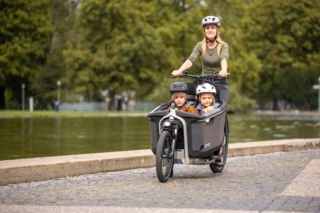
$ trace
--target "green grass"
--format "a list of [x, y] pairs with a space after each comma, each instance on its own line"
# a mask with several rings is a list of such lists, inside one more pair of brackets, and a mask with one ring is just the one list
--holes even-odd
[[97, 117], [101, 116], [120, 115], [118, 116], [124, 115], [128, 115], [139, 114], [144, 115], [149, 112], [137, 111], [128, 111], [130, 112], [124, 111], [119, 112], [117, 111], [66, 111], [62, 111], [58, 112], [52, 111], [34, 111], [32, 112], [28, 111], [8, 110], [0, 110], [0, 117], [82, 117], [95, 116]]

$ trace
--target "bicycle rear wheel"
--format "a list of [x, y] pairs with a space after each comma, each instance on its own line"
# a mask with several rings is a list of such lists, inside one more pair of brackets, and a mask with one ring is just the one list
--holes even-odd
[[213, 173], [218, 173], [222, 172], [226, 164], [228, 152], [228, 146], [229, 140], [228, 135], [229, 131], [228, 120], [226, 119], [225, 127], [224, 132], [224, 140], [223, 144], [221, 148], [222, 149], [222, 153], [221, 158], [222, 158], [220, 163], [213, 163], [209, 164], [210, 168], [211, 169]]
[[174, 158], [173, 154], [171, 157], [170, 155], [172, 152], [172, 145], [173, 139], [171, 133], [165, 130], [161, 134], [158, 141], [156, 153], [156, 170], [157, 176], [160, 182], [164, 183], [165, 182], [170, 178], [170, 174], [172, 170]]

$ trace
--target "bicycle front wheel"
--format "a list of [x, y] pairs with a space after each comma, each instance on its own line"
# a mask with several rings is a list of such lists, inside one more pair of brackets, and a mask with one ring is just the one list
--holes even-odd
[[171, 171], [173, 166], [174, 156], [169, 156], [172, 152], [172, 147], [173, 139], [171, 133], [165, 130], [161, 134], [158, 141], [156, 153], [156, 170], [157, 176], [160, 182], [164, 183], [165, 182], [169, 179]]

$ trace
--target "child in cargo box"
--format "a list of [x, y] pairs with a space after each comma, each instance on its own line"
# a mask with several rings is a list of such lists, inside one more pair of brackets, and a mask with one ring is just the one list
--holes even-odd
[[216, 94], [216, 90], [214, 86], [208, 83], [199, 84], [196, 90], [196, 94], [198, 95], [198, 99], [200, 102], [200, 103], [197, 107], [197, 113], [200, 114], [204, 114], [209, 112], [213, 110], [214, 109], [215, 99], [214, 95]]
[[184, 82], [174, 82], [170, 87], [170, 91], [173, 102], [169, 108], [173, 109], [173, 108], [177, 110], [181, 110], [185, 112], [193, 113], [194, 115], [195, 111], [194, 103], [195, 102], [187, 101], [188, 95], [187, 93], [188, 89], [188, 84]]

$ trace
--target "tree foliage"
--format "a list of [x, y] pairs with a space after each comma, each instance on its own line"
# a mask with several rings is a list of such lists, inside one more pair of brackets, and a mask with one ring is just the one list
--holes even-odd
[[[277, 109], [279, 97], [292, 102], [292, 93], [287, 93], [289, 86], [292, 90], [292, 83], [289, 82], [298, 76], [311, 77], [309, 71], [319, 69], [319, 50], [320, 26], [319, 1], [315, 0], [287, 0], [281, 1], [271, 0], [269, 1], [255, 1], [250, 4], [248, 10], [251, 17], [247, 24], [247, 33], [246, 37], [251, 40], [248, 44], [251, 49], [253, 49], [261, 64], [261, 77], [262, 81], [258, 93], [263, 100], [273, 100], [273, 109]], [[296, 90], [297, 96], [305, 96], [304, 101], [308, 101], [307, 97], [312, 85], [303, 85], [310, 88], [305, 88], [301, 90]]]
[[154, 5], [148, 1], [136, 1], [132, 0], [124, 1], [113, 1], [107, 2], [102, 0], [98, 1], [89, 0], [82, 2], [79, 17], [79, 27], [81, 30], [77, 45], [65, 51], [65, 55], [67, 67], [68, 80], [79, 92], [88, 90], [88, 88], [101, 88], [115, 91], [124, 90], [137, 90], [140, 98], [150, 93], [162, 74], [172, 63], [175, 57], [171, 48], [167, 48], [156, 27], [158, 21], [158, 17], [154, 15], [155, 11]]
[[20, 97], [19, 92], [21, 89], [21, 84], [24, 83], [28, 86], [28, 80], [33, 77], [37, 70], [38, 66], [45, 63], [50, 45], [49, 38], [52, 32], [52, 28], [49, 22], [47, 11], [48, 7], [48, 2], [44, 0], [17, 0], [13, 1], [9, 0], [1, 0], [0, 3], [0, 109], [6, 109], [4, 93], [6, 89], [10, 90], [14, 96]]
[[46, 63], [39, 67], [34, 77], [31, 81], [32, 85], [31, 89], [36, 101], [40, 103], [42, 108], [47, 108], [47, 105], [56, 99], [56, 95], [57, 83], [58, 80], [62, 81], [63, 94], [66, 94], [67, 85], [65, 79], [65, 63], [63, 55], [63, 51], [65, 50], [66, 46], [73, 42], [74, 34], [76, 33], [75, 24], [78, 2], [71, 0], [50, 0], [49, 2], [48, 13], [49, 19], [53, 29], [53, 32], [49, 38], [50, 46], [50, 50], [48, 51]]
[[[21, 99], [21, 84], [25, 82], [28, 94], [43, 102], [49, 102], [56, 97], [57, 80], [62, 80], [62, 100], [73, 101], [76, 94], [87, 96], [92, 91], [108, 90], [112, 93], [128, 90], [136, 90], [138, 100], [151, 100], [157, 103], [170, 99], [168, 87], [174, 80], [169, 77], [172, 70], [177, 69], [184, 60], [188, 58], [196, 43], [202, 40], [203, 34], [201, 23], [202, 18], [208, 15], [217, 15], [221, 21], [221, 38], [229, 44], [230, 59], [228, 63], [230, 99], [228, 105], [230, 109], [241, 111], [254, 108], [256, 102], [263, 103], [273, 100], [273, 108], [278, 109], [278, 100], [284, 100], [292, 106], [302, 109], [315, 109], [317, 104], [317, 93], [312, 88], [320, 75], [320, 57], [319, 53], [320, 29], [319, 0], [268, 0], [232, 0], [228, 1], [190, 0], [111, 0], [0, 0], [0, 109], [5, 108], [5, 97], [10, 104], [19, 103]], [[193, 73], [201, 73], [200, 59], [188, 72]]]

